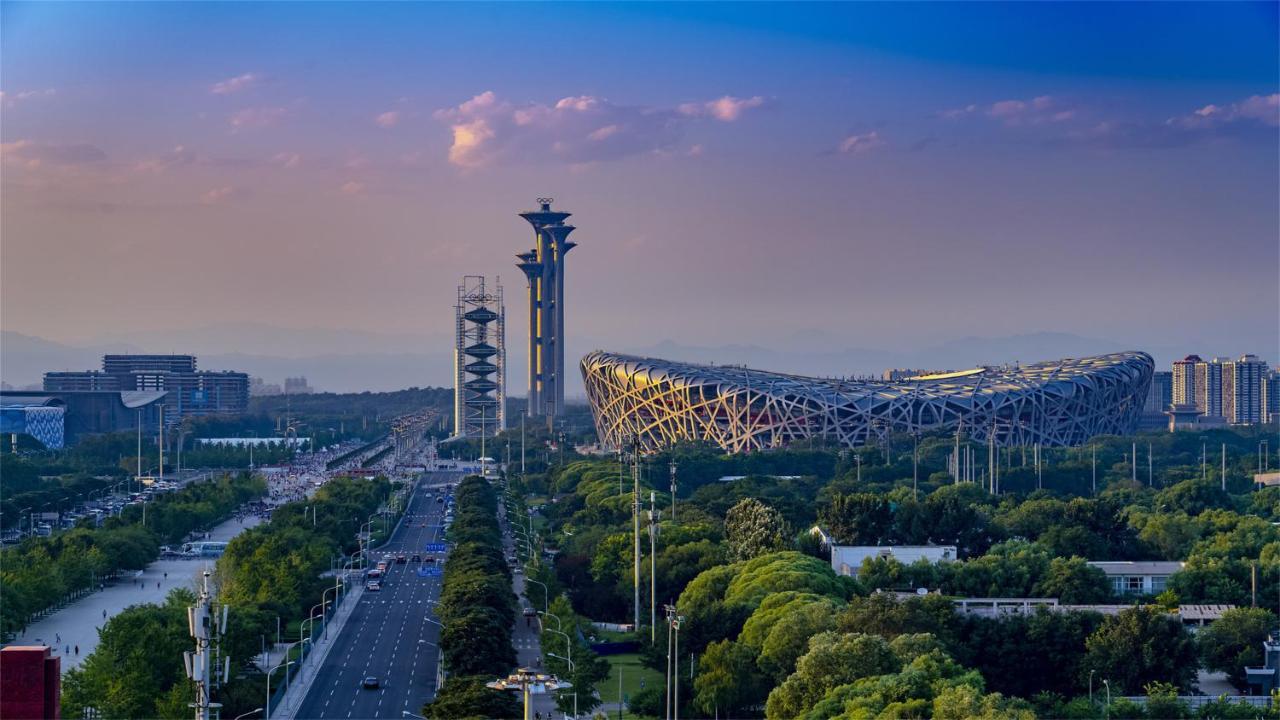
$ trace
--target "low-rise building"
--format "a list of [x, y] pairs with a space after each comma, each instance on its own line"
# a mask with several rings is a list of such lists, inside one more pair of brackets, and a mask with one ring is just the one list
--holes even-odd
[[1280, 630], [1268, 635], [1267, 639], [1263, 642], [1264, 654], [1264, 665], [1259, 667], [1246, 667], [1245, 671], [1251, 694], [1263, 696], [1269, 696], [1274, 691], [1280, 688]]
[[1179, 561], [1092, 561], [1088, 564], [1103, 571], [1111, 582], [1114, 595], [1118, 596], [1133, 595], [1156, 595], [1164, 591], [1169, 577], [1183, 568], [1186, 563]]
[[845, 576], [857, 576], [864, 562], [869, 559], [882, 558], [891, 559], [905, 565], [909, 565], [922, 561], [932, 564], [957, 560], [958, 555], [956, 546], [910, 546], [906, 545], [888, 546], [850, 546], [832, 545], [831, 550], [831, 565], [837, 574]]

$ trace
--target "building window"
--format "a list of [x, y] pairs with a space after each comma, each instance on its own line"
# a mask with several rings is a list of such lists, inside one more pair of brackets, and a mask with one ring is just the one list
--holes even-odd
[[1124, 591], [1127, 593], [1141, 593], [1144, 589], [1143, 577], [1139, 576], [1126, 576], [1124, 579]]

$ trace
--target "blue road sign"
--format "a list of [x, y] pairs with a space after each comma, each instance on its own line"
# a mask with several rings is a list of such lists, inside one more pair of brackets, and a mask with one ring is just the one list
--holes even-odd
[[417, 570], [417, 575], [424, 578], [431, 577], [442, 577], [442, 571], [440, 568], [432, 567], [422, 567]]
[[444, 553], [447, 549], [447, 543], [431, 542], [433, 543], [426, 543], [424, 548], [426, 552], [435, 553]]

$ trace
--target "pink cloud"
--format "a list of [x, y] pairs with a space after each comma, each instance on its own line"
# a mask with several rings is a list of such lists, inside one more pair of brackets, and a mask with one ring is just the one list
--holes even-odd
[[251, 128], [264, 128], [276, 125], [289, 113], [285, 107], [261, 107], [259, 108], [247, 108], [236, 112], [229, 116], [228, 121], [232, 128], [236, 130]]
[[173, 150], [158, 157], [142, 161], [136, 164], [135, 169], [141, 172], [157, 174], [163, 173], [173, 168], [195, 164], [199, 159], [194, 151], [182, 145], [178, 145]]
[[838, 147], [840, 152], [846, 154], [859, 154], [867, 152], [883, 146], [886, 144], [877, 131], [872, 131], [868, 133], [851, 135], [842, 140]]
[[1053, 96], [1043, 95], [1027, 99], [1010, 99], [998, 101], [988, 105], [970, 104], [964, 106], [941, 111], [937, 116], [947, 119], [958, 119], [979, 114], [1000, 122], [1009, 127], [1058, 123], [1074, 119], [1077, 113], [1075, 109], [1063, 106], [1062, 102]]
[[48, 88], [49, 89], [21, 91], [16, 93], [9, 93], [4, 91], [0, 91], [0, 103], [10, 108], [16, 107], [20, 103], [30, 100], [51, 97], [55, 96], [57, 93], [56, 89]]
[[257, 85], [262, 81], [262, 75], [255, 73], [250, 72], [237, 76], [233, 77], [214, 83], [210, 88], [210, 93], [220, 95], [230, 95], [248, 89]]
[[275, 154], [271, 159], [271, 164], [288, 169], [296, 168], [302, 163], [302, 156], [297, 153], [289, 153], [283, 152]]
[[244, 191], [231, 186], [225, 186], [213, 189], [203, 193], [200, 197], [200, 204], [208, 206], [220, 205], [247, 196]]
[[1167, 123], [1190, 129], [1210, 129], [1238, 122], [1259, 124], [1270, 127], [1280, 126], [1280, 92], [1267, 95], [1254, 95], [1237, 102], [1225, 105], [1208, 104], [1188, 114], [1170, 119]]
[[402, 114], [398, 111], [389, 111], [379, 114], [375, 119], [375, 123], [379, 126], [385, 128], [390, 128], [396, 126], [399, 122]]
[[594, 163], [648, 153], [668, 153], [676, 149], [683, 127], [698, 118], [709, 118], [728, 122], [736, 119], [748, 108], [760, 106], [764, 98], [741, 99], [729, 97], [672, 109], [615, 104], [607, 99], [588, 95], [564, 97], [551, 104], [533, 103], [518, 105], [502, 100], [493, 91], [485, 91], [454, 107], [435, 111], [434, 118], [449, 125], [453, 137], [448, 160], [458, 167], [473, 168], [500, 162], [562, 162], [576, 168], [585, 168]]
[[65, 167], [88, 166], [99, 166], [105, 163], [107, 156], [101, 149], [93, 145], [81, 143], [65, 144], [35, 142], [26, 139], [0, 144], [0, 158], [7, 162], [13, 162], [31, 169], [47, 165]]
[[765, 99], [759, 95], [748, 98], [740, 98], [727, 95], [717, 99], [701, 103], [686, 103], [677, 107], [680, 113], [694, 117], [710, 117], [725, 122], [735, 121], [748, 109], [760, 107], [765, 103]]
[[364, 194], [366, 188], [364, 184], [353, 180], [345, 182], [338, 190], [344, 195], [355, 196]]

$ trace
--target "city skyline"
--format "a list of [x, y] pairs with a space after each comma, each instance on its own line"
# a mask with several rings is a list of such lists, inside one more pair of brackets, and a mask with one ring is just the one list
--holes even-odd
[[[842, 346], [903, 351], [961, 338], [1055, 332], [1113, 339], [1127, 348], [1184, 347], [1186, 352], [1275, 355], [1277, 346], [1277, 86], [1274, 6], [1014, 6], [1009, 8], [900, 6], [589, 6], [561, 15], [554, 6], [376, 6], [368, 12], [337, 4], [307, 10], [306, 26], [271, 44], [304, 10], [287, 6], [79, 6], [5, 3], [4, 56], [3, 327], [73, 345], [104, 336], [172, 336], [185, 328], [246, 324], [450, 338], [451, 289], [462, 274], [515, 275], [509, 256], [528, 231], [509, 211], [545, 194], [573, 209], [585, 231], [567, 290], [569, 336], [592, 339], [591, 347], [749, 344], [778, 351], [807, 333]], [[575, 31], [568, 48], [512, 41], [557, 26]], [[1053, 24], [1097, 33], [1089, 45], [1056, 36]], [[330, 52], [336, 41], [362, 51], [349, 59]]]

